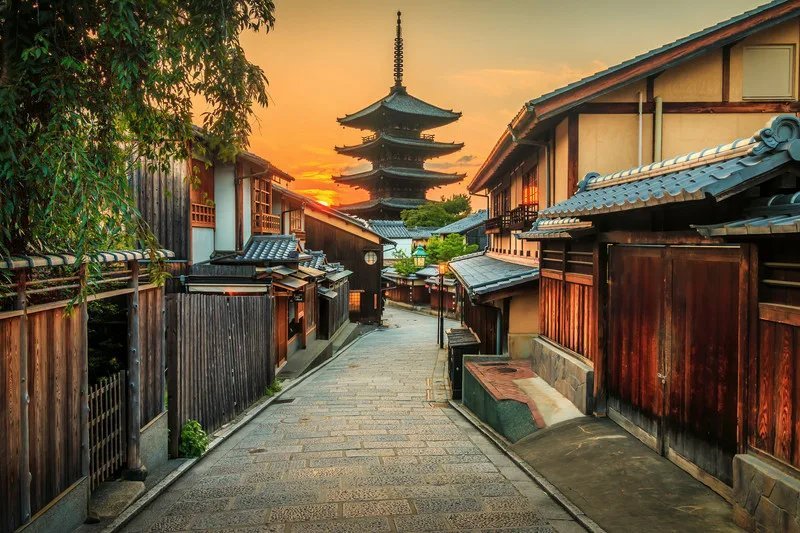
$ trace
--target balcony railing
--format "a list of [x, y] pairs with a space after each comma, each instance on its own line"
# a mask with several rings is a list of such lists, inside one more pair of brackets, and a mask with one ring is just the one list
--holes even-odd
[[269, 214], [256, 214], [253, 218], [253, 233], [260, 234], [281, 234], [281, 221], [280, 216]]
[[502, 229], [502, 222], [503, 216], [496, 216], [498, 217], [489, 218], [486, 223], [486, 234], [493, 234], [500, 233]]
[[524, 229], [534, 222], [538, 214], [538, 204], [523, 204], [510, 211], [510, 229]]
[[[398, 130], [392, 130], [385, 133], [392, 136], [418, 140], [433, 141], [435, 140], [435, 134], [421, 134], [417, 132]], [[376, 133], [371, 135], [362, 137], [362, 142], [367, 143], [376, 140], [380, 134]]]
[[195, 227], [215, 228], [215, 207], [210, 205], [198, 203], [191, 203], [191, 225]]

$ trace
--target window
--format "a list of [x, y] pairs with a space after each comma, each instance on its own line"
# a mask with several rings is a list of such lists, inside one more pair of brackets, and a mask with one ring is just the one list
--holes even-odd
[[509, 196], [509, 192], [508, 188], [505, 188], [494, 193], [493, 192], [492, 211], [492, 216], [496, 217], [504, 214], [508, 212], [510, 207]]
[[360, 312], [361, 304], [361, 291], [349, 291], [349, 312]]
[[271, 214], [271, 180], [264, 178], [259, 178], [255, 177], [251, 179], [251, 230], [253, 234], [274, 233], [281, 233], [280, 218]]
[[537, 167], [533, 166], [527, 173], [523, 175], [523, 191], [522, 205], [538, 205], [538, 186]]
[[214, 186], [214, 167], [196, 159], [191, 159], [191, 166], [192, 169], [190, 198], [191, 204], [191, 223], [192, 227], [196, 227], [215, 228]]
[[364, 254], [364, 258], [367, 265], [373, 265], [377, 263], [378, 257], [375, 251], [368, 251]]
[[764, 46], [746, 46], [743, 50], [743, 82], [742, 95], [744, 99], [778, 99], [782, 100], [793, 99], [794, 95], [794, 45], [766, 45]]

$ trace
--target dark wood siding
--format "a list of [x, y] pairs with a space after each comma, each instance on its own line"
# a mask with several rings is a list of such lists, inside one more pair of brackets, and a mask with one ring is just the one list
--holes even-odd
[[140, 359], [141, 389], [142, 393], [140, 407], [142, 428], [164, 411], [164, 356], [164, 294], [161, 288], [152, 288], [140, 291], [139, 310]]
[[186, 161], [173, 161], [168, 172], [156, 171], [148, 171], [144, 163], [141, 163], [131, 171], [130, 182], [136, 204], [145, 220], [161, 246], [174, 252], [176, 259], [190, 260], [191, 247], [190, 236], [191, 227], [190, 212], [190, 183], [186, 176], [188, 166]]
[[0, 478], [0, 531], [13, 531], [21, 524], [20, 509], [20, 449], [21, 445], [20, 422], [20, 385], [19, 381], [20, 331], [20, 316], [0, 320], [0, 406]]
[[472, 303], [467, 296], [465, 292], [462, 293], [464, 324], [471, 328], [473, 332], [477, 335], [480, 341], [480, 353], [485, 354], [495, 354], [497, 351], [497, 320], [500, 310], [494, 307]]
[[[367, 322], [379, 322], [382, 314], [381, 271], [383, 260], [382, 246], [346, 231], [306, 215], [305, 219], [306, 237], [306, 247], [315, 250], [324, 250], [330, 262], [339, 262], [354, 273], [349, 279], [350, 291], [363, 291], [361, 298], [361, 310], [360, 321]], [[378, 256], [378, 261], [373, 265], [368, 265], [364, 259], [364, 253], [368, 250], [375, 251]]]

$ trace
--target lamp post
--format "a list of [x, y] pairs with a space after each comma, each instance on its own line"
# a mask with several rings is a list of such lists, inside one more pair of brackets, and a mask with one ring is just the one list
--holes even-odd
[[443, 349], [444, 345], [444, 277], [447, 272], [448, 265], [445, 261], [438, 264], [439, 286], [439, 295], [438, 317], [439, 343], [440, 349]]
[[416, 249], [413, 251], [412, 256], [415, 268], [421, 268], [425, 267], [428, 255], [423, 246], [419, 244]]

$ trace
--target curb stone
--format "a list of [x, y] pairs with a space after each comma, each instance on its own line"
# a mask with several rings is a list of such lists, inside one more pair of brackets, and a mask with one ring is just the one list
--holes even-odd
[[588, 531], [594, 533], [606, 533], [604, 529], [590, 518], [574, 504], [556, 487], [530, 465], [523, 460], [509, 448], [507, 441], [488, 426], [478, 419], [469, 411], [459, 403], [452, 400], [447, 400], [451, 407], [483, 434], [492, 441], [495, 446], [500, 450], [532, 479], [546, 493], [558, 503], [579, 524]]
[[360, 335], [350, 342], [339, 349], [332, 357], [306, 373], [286, 384], [282, 391], [268, 399], [250, 411], [245, 413], [240, 420], [221, 431], [217, 432], [217, 436], [210, 444], [202, 456], [188, 460], [179, 466], [153, 487], [124, 511], [115, 519], [101, 530], [100, 533], [114, 533], [120, 530], [194, 466], [205, 458], [216, 448], [252, 420], [283, 395], [328, 365], [349, 349], [360, 340], [376, 330], [370, 330]]

